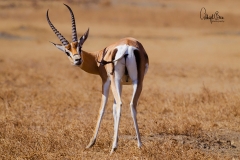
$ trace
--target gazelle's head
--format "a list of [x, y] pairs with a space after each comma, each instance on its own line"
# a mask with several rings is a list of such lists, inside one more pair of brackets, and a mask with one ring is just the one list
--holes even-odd
[[82, 61], [81, 52], [82, 46], [86, 39], [87, 39], [89, 31], [89, 28], [86, 32], [78, 41], [77, 36], [77, 34], [75, 20], [74, 15], [71, 9], [68, 5], [64, 4], [69, 10], [71, 15], [72, 25], [72, 41], [70, 44], [61, 34], [54, 26], [51, 22], [48, 15], [48, 10], [46, 15], [47, 19], [47, 20], [54, 33], [56, 34], [60, 41], [61, 41], [62, 45], [60, 44], [56, 44], [52, 42], [51, 43], [53, 44], [59, 49], [65, 53], [68, 57], [70, 61], [73, 65], [81, 65]]

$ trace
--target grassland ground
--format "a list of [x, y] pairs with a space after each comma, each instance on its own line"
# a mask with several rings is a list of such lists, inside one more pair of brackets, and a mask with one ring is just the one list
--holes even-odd
[[[77, 1], [54, 1], [50, 2], [42, 1], [0, 1], [0, 42], [1, 46], [0, 55], [0, 159], [240, 159], [240, 48], [239, 41], [240, 15], [238, 1], [220, 1], [179, 1], [161, 2], [152, 0], [148, 2], [131, 0], [118, 2], [98, 1], [85, 2]], [[68, 11], [62, 2], [69, 4], [75, 13], [78, 35], [82, 34], [90, 26], [90, 35], [82, 50], [92, 51], [101, 49], [123, 37], [130, 36], [137, 38], [144, 46], [149, 56], [150, 62], [149, 70], [145, 78], [143, 91], [138, 106], [138, 120], [144, 147], [138, 149], [129, 106], [132, 90], [131, 86], [123, 86], [123, 106], [119, 132], [119, 147], [113, 155], [109, 155], [113, 133], [113, 123], [112, 108], [113, 98], [111, 94], [107, 106], [96, 144], [93, 148], [85, 149], [92, 135], [95, 125], [101, 98], [101, 78], [88, 74], [77, 67], [71, 66], [66, 56], [51, 45], [48, 41], [58, 42], [59, 41], [49, 27], [45, 18], [46, 10], [49, 9], [50, 18], [59, 31], [69, 40], [71, 36], [71, 23]], [[225, 17], [224, 22], [214, 23], [199, 18], [199, 12], [202, 7], [206, 8], [209, 14], [218, 10], [221, 15]]]

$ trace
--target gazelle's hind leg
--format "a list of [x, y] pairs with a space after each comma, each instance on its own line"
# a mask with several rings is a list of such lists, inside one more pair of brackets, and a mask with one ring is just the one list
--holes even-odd
[[114, 131], [113, 142], [111, 152], [112, 153], [116, 150], [118, 141], [118, 131], [120, 119], [121, 113], [122, 102], [121, 99], [121, 90], [122, 88], [121, 81], [120, 79], [116, 79], [112, 78], [111, 87], [113, 92], [114, 98], [115, 99], [114, 102], [113, 108], [114, 124]]
[[121, 81], [123, 74], [124, 76], [125, 66], [125, 61], [124, 59], [120, 59], [120, 60], [114, 63], [115, 70], [114, 75], [110, 75], [111, 83], [111, 88], [113, 93], [114, 99], [113, 111], [114, 121], [114, 131], [113, 142], [112, 146], [111, 153], [116, 150], [118, 141], [118, 132], [119, 124], [121, 113], [121, 109], [122, 105], [121, 96], [122, 86]]
[[110, 80], [108, 78], [104, 84], [103, 83], [102, 90], [102, 95], [101, 106], [99, 110], [99, 113], [97, 122], [94, 132], [93, 136], [90, 141], [86, 148], [90, 148], [91, 147], [95, 144], [97, 136], [100, 126], [101, 122], [105, 109], [106, 104], [107, 102], [109, 91], [110, 84]]
[[138, 100], [142, 90], [142, 83], [138, 83], [138, 80], [134, 80], [136, 81], [133, 81], [133, 94], [132, 99], [130, 105], [131, 110], [131, 114], [133, 119], [135, 129], [138, 143], [138, 147], [140, 148], [142, 144], [141, 141], [138, 125], [137, 120], [137, 111], [136, 109]]
[[142, 89], [142, 84], [143, 76], [138, 70], [138, 68], [140, 64], [137, 64], [137, 60], [139, 62], [138, 50], [132, 51], [134, 50], [132, 50], [128, 52], [132, 54], [127, 55], [126, 64], [130, 78], [132, 79], [133, 85], [133, 93], [132, 98], [130, 104], [131, 113], [133, 120], [135, 129], [138, 142], [138, 147], [142, 147], [140, 146], [142, 145], [141, 140], [138, 126], [137, 119], [137, 111], [136, 109], [138, 100], [140, 96]]

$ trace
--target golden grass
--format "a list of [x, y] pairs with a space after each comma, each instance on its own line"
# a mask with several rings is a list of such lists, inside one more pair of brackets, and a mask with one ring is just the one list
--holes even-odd
[[[161, 4], [163, 8], [156, 7], [151, 9], [147, 6], [132, 7], [131, 4], [112, 5], [106, 1], [96, 4], [82, 5], [74, 2], [70, 3], [75, 14], [79, 34], [83, 33], [88, 26], [90, 26], [90, 35], [83, 49], [91, 51], [100, 49], [124, 36], [134, 36], [142, 42], [148, 52], [150, 60], [150, 66], [149, 71], [145, 78], [143, 91], [137, 108], [139, 125], [144, 147], [138, 149], [129, 106], [132, 90], [131, 86], [123, 86], [123, 106], [119, 132], [119, 145], [117, 150], [113, 155], [109, 155], [112, 142], [113, 130], [112, 104], [114, 99], [111, 94], [96, 143], [93, 148], [85, 149], [92, 135], [95, 126], [101, 95], [100, 78], [96, 76], [87, 74], [76, 67], [71, 66], [66, 56], [51, 45], [48, 41], [59, 41], [50, 29], [45, 19], [46, 10], [50, 8], [50, 18], [59, 30], [69, 39], [71, 32], [69, 13], [60, 2], [40, 2], [36, 4], [29, 1], [19, 2], [0, 2], [0, 16], [5, 18], [0, 27], [0, 38], [1, 47], [0, 58], [0, 159], [240, 159], [240, 153], [240, 73], [239, 64], [240, 56], [238, 43], [240, 39], [238, 34], [239, 22], [233, 21], [240, 13], [229, 10], [223, 6], [228, 5], [236, 9], [238, 1], [230, 4], [226, 1], [221, 1], [218, 8], [214, 8], [213, 2], [198, 1], [189, 3], [185, 0], [182, 5], [178, 1], [164, 2], [150, 1], [154, 3]], [[208, 5], [209, 11], [218, 9], [227, 18], [223, 24], [212, 24], [191, 16], [199, 14], [199, 6]], [[180, 19], [174, 18], [173, 13], [179, 15]], [[183, 6], [192, 5], [185, 10]], [[147, 21], [143, 23], [142, 19]]]

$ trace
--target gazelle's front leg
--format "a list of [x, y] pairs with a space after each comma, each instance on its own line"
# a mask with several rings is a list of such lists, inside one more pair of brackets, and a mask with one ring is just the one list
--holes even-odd
[[90, 148], [91, 147], [95, 144], [97, 135], [100, 127], [101, 122], [105, 109], [106, 104], [108, 99], [109, 89], [110, 83], [111, 83], [109, 79], [108, 78], [105, 82], [104, 84], [103, 82], [102, 89], [102, 95], [101, 106], [99, 110], [99, 113], [97, 122], [93, 136], [90, 141], [86, 148]]

